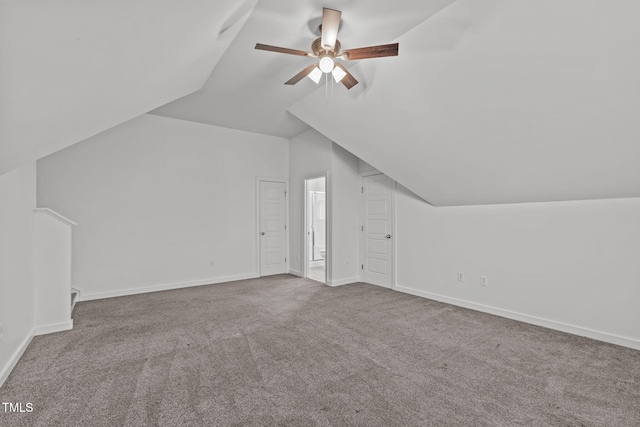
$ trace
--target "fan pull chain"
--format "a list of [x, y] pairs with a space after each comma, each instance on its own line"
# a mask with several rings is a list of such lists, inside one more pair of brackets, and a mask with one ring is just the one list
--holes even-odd
[[328, 99], [328, 73], [326, 73], [324, 74], [325, 78], [325, 98]]
[[329, 79], [331, 86], [331, 103], [333, 103], [334, 95], [334, 79], [332, 78]]

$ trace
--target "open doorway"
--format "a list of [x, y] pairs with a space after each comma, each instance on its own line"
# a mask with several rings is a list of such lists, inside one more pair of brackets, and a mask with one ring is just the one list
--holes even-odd
[[323, 177], [305, 179], [305, 277], [324, 283], [326, 283], [326, 213], [326, 178]]

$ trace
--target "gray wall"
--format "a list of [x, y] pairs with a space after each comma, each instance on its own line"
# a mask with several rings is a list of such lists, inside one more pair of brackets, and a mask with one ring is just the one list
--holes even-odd
[[6, 377], [19, 352], [23, 350], [31, 337], [34, 321], [34, 314], [33, 253], [33, 210], [36, 206], [36, 163], [32, 162], [26, 165], [7, 173], [0, 175], [0, 321], [3, 331], [0, 341], [0, 386]]
[[51, 208], [79, 223], [74, 229], [73, 266], [73, 285], [81, 289], [83, 299], [141, 292], [172, 287], [253, 277], [257, 274], [256, 221], [256, 176], [288, 178], [288, 143], [285, 139], [151, 115], [145, 115], [38, 161], [38, 206]]
[[327, 207], [329, 214], [327, 224], [327, 285], [338, 285], [358, 281], [359, 273], [359, 238], [358, 234], [359, 214], [360, 180], [358, 169], [358, 158], [354, 156], [316, 131], [311, 129], [290, 139], [290, 208], [291, 228], [290, 232], [291, 262], [290, 267], [293, 274], [303, 275], [304, 245], [304, 179], [327, 174]]

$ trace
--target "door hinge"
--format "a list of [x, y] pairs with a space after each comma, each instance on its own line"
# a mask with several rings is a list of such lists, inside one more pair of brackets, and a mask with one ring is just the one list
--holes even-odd
[[364, 231], [364, 227], [362, 225], [361, 227], [361, 231]]
[[363, 266], [364, 267], [362, 263], [361, 265], [361, 270], [363, 270]]
[[364, 188], [362, 185], [361, 189], [361, 193], [364, 193]]
[[287, 228], [287, 226], [285, 224], [284, 227], [285, 231]]
[[286, 198], [287, 195], [287, 192], [285, 190], [284, 194]]
[[287, 262], [287, 258], [285, 258], [285, 264]]

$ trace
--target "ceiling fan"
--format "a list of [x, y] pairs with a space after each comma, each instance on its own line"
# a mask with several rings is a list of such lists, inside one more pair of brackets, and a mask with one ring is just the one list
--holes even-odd
[[319, 28], [321, 37], [313, 41], [311, 47], [312, 52], [309, 52], [257, 43], [255, 49], [270, 51], [294, 55], [319, 58], [319, 62], [308, 66], [290, 79], [285, 84], [294, 85], [307, 76], [318, 84], [323, 74], [331, 73], [336, 82], [341, 82], [349, 90], [359, 82], [351, 74], [338, 60], [356, 60], [392, 56], [398, 56], [398, 43], [345, 50], [341, 52], [341, 43], [337, 38], [341, 17], [341, 11], [328, 8], [323, 8], [322, 22]]

